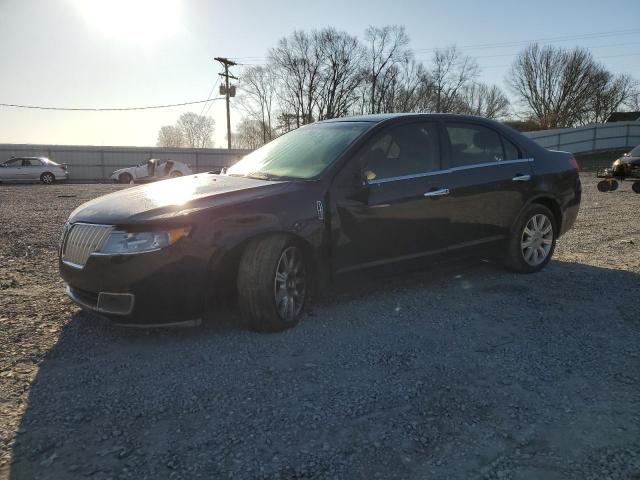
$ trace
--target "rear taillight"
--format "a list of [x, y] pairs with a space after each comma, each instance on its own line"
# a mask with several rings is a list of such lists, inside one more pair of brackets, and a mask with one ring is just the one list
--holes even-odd
[[571, 156], [569, 159], [569, 163], [578, 173], [580, 170], [579, 165], [575, 157]]
[[62, 167], [65, 172], [68, 170], [68, 164], [64, 163], [60, 165], [62, 166]]

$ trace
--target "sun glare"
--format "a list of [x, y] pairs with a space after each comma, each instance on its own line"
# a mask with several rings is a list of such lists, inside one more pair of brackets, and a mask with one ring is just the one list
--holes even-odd
[[191, 176], [167, 182], [160, 182], [149, 185], [145, 190], [145, 195], [159, 206], [182, 205], [192, 198], [198, 184], [197, 177]]
[[72, 0], [83, 18], [92, 30], [112, 40], [117, 40], [145, 45], [149, 45], [159, 40], [173, 35], [179, 31], [181, 26], [182, 0]]

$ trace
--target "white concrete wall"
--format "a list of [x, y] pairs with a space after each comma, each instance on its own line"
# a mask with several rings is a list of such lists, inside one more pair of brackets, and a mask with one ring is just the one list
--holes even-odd
[[551, 149], [567, 151], [574, 153], [581, 153], [628, 148], [632, 148], [640, 144], [640, 122], [620, 122], [595, 124], [572, 128], [526, 132], [524, 134], [546, 148]]
[[43, 156], [59, 163], [65, 163], [69, 164], [70, 180], [75, 181], [98, 181], [107, 180], [113, 171], [119, 168], [140, 164], [150, 158], [169, 159], [183, 162], [189, 165], [195, 173], [211, 170], [218, 170], [223, 167], [228, 167], [250, 151], [244, 150], [211, 149], [139, 147], [109, 147], [87, 146], [43, 145], [15, 144], [0, 144], [0, 163], [7, 160], [12, 156]]

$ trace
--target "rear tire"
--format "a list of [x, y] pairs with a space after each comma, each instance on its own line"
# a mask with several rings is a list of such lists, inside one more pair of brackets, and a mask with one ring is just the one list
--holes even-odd
[[598, 191], [603, 192], [608, 192], [610, 189], [609, 181], [607, 180], [603, 180], [599, 182], [598, 181], [597, 187]]
[[618, 189], [619, 185], [618, 181], [614, 180], [610, 180], [610, 191], [614, 191]]
[[535, 273], [545, 267], [552, 257], [555, 247], [557, 235], [557, 220], [548, 208], [539, 204], [532, 204], [524, 211], [514, 225], [508, 243], [508, 250], [505, 262], [507, 268], [522, 273]]
[[303, 311], [307, 294], [307, 267], [303, 251], [297, 243], [285, 235], [275, 235], [255, 240], [247, 245], [239, 264], [237, 282], [239, 306], [246, 326], [251, 329], [262, 332], [277, 332], [293, 327], [298, 323]]
[[179, 171], [174, 171], [170, 173], [169, 177], [172, 178], [177, 178], [183, 176], [183, 174]]
[[640, 194], [640, 181], [635, 181], [632, 185], [632, 189], [635, 193]]
[[133, 182], [133, 178], [131, 174], [127, 173], [123, 173], [118, 176], [118, 182], [121, 184], [129, 184]]
[[41, 174], [40, 179], [41, 182], [46, 185], [50, 185], [54, 183], [55, 183], [55, 177], [52, 173], [48, 172], [45, 172]]

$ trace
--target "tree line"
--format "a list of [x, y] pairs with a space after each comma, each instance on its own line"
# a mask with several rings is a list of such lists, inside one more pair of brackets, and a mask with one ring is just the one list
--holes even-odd
[[285, 132], [316, 121], [352, 115], [403, 112], [459, 113], [520, 122], [530, 129], [561, 128], [603, 121], [614, 111], [625, 108], [640, 109], [638, 83], [628, 75], [614, 75], [596, 61], [588, 50], [531, 44], [517, 54], [505, 78], [511, 100], [500, 87], [480, 81], [481, 70], [476, 60], [453, 46], [435, 49], [427, 62], [418, 61], [409, 43], [409, 38], [403, 26], [367, 27], [362, 39], [331, 27], [310, 31], [296, 31], [280, 40], [268, 52], [265, 64], [247, 67], [241, 72], [236, 106], [244, 114], [232, 137], [234, 148], [256, 148]]

